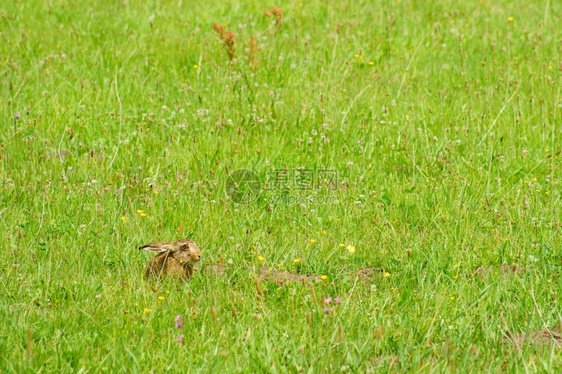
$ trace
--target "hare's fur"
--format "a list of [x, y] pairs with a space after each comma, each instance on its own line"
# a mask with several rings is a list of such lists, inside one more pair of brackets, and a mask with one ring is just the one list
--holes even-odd
[[164, 276], [188, 280], [193, 274], [193, 264], [201, 259], [201, 251], [195, 242], [185, 239], [181, 239], [174, 242], [156, 242], [144, 245], [140, 249], [157, 253], [155, 257], [149, 261], [146, 267], [145, 274], [145, 278], [164, 277]]

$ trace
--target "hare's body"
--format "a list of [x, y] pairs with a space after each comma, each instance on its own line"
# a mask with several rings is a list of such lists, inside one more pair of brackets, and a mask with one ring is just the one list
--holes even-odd
[[177, 260], [172, 257], [169, 257], [167, 253], [163, 253], [154, 257], [147, 265], [145, 273], [145, 278], [167, 276], [187, 280], [193, 275], [193, 265], [189, 263], [183, 265]]
[[193, 264], [201, 259], [201, 252], [196, 243], [186, 239], [181, 239], [175, 242], [157, 242], [148, 244], [141, 247], [140, 249], [158, 253], [147, 265], [145, 272], [146, 278], [161, 277], [165, 276], [187, 280], [193, 275]]

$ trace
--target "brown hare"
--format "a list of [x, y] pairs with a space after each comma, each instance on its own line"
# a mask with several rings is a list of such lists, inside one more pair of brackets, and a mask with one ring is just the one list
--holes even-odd
[[185, 239], [180, 239], [173, 242], [155, 242], [144, 245], [138, 249], [157, 253], [155, 257], [146, 265], [145, 278], [160, 277], [167, 276], [187, 280], [192, 276], [194, 263], [200, 260], [202, 255], [201, 251], [195, 242]]

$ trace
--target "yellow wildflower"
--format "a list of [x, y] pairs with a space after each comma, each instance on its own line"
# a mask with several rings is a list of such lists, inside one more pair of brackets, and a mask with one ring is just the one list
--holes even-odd
[[261, 262], [265, 261], [265, 257], [264, 257], [260, 255], [259, 254], [258, 259], [260, 262]]
[[513, 22], [514, 21], [514, 17], [509, 17], [508, 20], [508, 22]]
[[193, 66], [194, 69], [198, 69], [199, 66], [196, 64]]
[[315, 242], [316, 244], [316, 240], [314, 239], [310, 239], [310, 243], [314, 244]]
[[352, 245], [348, 245], [346, 248], [348, 252], [352, 254], [356, 252], [356, 248]]
[[390, 273], [385, 271], [384, 273], [384, 277], [387, 278], [391, 276], [391, 274]]
[[124, 216], [123, 215], [120, 219], [124, 222], [125, 222], [127, 218]]
[[158, 300], [162, 301], [163, 300], [166, 298], [163, 296], [158, 296]]
[[320, 279], [325, 280], [328, 278], [326, 275], [322, 275], [321, 274]]
[[346, 245], [344, 243], [340, 243], [339, 246], [339, 247], [344, 248]]
[[280, 268], [284, 266], [284, 264], [282, 263], [280, 263], [276, 265]]
[[301, 263], [301, 259], [296, 259], [293, 261], [295, 265], [300, 264]]
[[145, 314], [146, 313], [150, 313], [151, 311], [151, 309], [145, 308], [144, 309]]
[[159, 194], [159, 191], [155, 189], [154, 191], [153, 189], [153, 193], [157, 195]]

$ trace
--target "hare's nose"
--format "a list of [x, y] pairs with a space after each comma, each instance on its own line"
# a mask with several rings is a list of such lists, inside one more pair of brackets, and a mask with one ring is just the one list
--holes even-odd
[[200, 254], [196, 254], [195, 256], [198, 261], [201, 257], [201, 255]]

